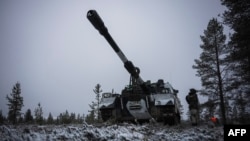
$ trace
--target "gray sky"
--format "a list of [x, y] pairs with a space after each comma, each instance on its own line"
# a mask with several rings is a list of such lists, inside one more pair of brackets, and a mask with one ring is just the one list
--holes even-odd
[[61, 113], [67, 111], [83, 114], [87, 114], [89, 109], [88, 104], [95, 100], [94, 87], [99, 83], [104, 92], [113, 90], [119, 93], [129, 81], [129, 76], [120, 59], [106, 41], [89, 22], [86, 17], [87, 10], [95, 9], [102, 18], [110, 33], [127, 58], [140, 68], [141, 72], [141, 77], [145, 80], [157, 81], [160, 78], [171, 83], [175, 89], [179, 89], [179, 96], [186, 112], [187, 106], [185, 99], [184, 99], [190, 88], [201, 89], [200, 78], [195, 76], [196, 72], [192, 67], [194, 60], [198, 58], [201, 52], [199, 45], [201, 44], [200, 36], [206, 28], [208, 23], [211, 18], [216, 17], [223, 12], [225, 8], [221, 5], [219, 0], [157, 0], [159, 1], [139, 0], [118, 1], [112, 0], [103, 1], [79, 0], [41, 0], [39, 1], [27, 0], [20, 1], [16, 0], [0, 0], [0, 7], [0, 108], [6, 116], [8, 110], [6, 97], [11, 91], [13, 86], [17, 81], [21, 83], [22, 93], [24, 100], [24, 106], [22, 111], [26, 112], [28, 108], [32, 110], [32, 114], [40, 101], [45, 117], [51, 112], [53, 116], [57, 116]]

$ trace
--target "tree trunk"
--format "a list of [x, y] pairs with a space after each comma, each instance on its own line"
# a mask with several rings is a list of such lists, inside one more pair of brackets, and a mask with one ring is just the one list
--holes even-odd
[[226, 124], [227, 123], [226, 120], [225, 111], [224, 98], [223, 93], [223, 89], [222, 89], [223, 87], [220, 69], [219, 57], [218, 52], [217, 41], [215, 37], [215, 41], [216, 45], [215, 44], [216, 58], [217, 73], [218, 81], [219, 92], [220, 100], [220, 105], [222, 120], [222, 124]]

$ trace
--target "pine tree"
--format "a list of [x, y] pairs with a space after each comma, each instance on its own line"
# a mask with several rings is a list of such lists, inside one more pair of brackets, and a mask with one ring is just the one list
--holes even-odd
[[[226, 123], [225, 111], [224, 100], [224, 94], [223, 77], [227, 74], [226, 71], [228, 66], [227, 65], [227, 61], [226, 63], [225, 58], [229, 52], [226, 45], [225, 44], [226, 37], [223, 33], [223, 28], [222, 24], [220, 24], [216, 18], [212, 18], [209, 22], [206, 30], [204, 30], [204, 35], [200, 36], [203, 43], [200, 47], [203, 51], [201, 54], [199, 59], [195, 59], [195, 65], [193, 65], [193, 68], [197, 70], [197, 76], [201, 78], [202, 85], [205, 89], [205, 93], [209, 98], [209, 102], [213, 102], [215, 104], [219, 103], [221, 113], [220, 116], [221, 116], [224, 123]], [[215, 113], [210, 113], [213, 114]]]
[[19, 82], [18, 82], [13, 86], [12, 93], [11, 93], [9, 98], [8, 94], [6, 97], [9, 103], [7, 104], [9, 108], [8, 116], [8, 120], [12, 122], [14, 124], [16, 124], [18, 120], [18, 118], [20, 118], [22, 113], [21, 112], [22, 107], [24, 106], [23, 103], [23, 97], [21, 95], [21, 86]]
[[231, 94], [229, 99], [234, 101], [233, 103], [238, 112], [236, 117], [240, 119], [234, 119], [243, 122], [247, 121], [250, 117], [250, 112], [246, 109], [250, 109], [250, 102], [249, 104], [250, 98], [249, 94], [250, 92], [250, 36], [250, 25], [249, 27], [250, 19], [250, 1], [246, 0], [234, 1], [236, 0], [221, 0], [222, 4], [228, 8], [223, 14], [223, 19], [225, 24], [229, 26], [232, 30], [232, 34], [231, 34], [229, 43], [228, 44], [231, 50], [230, 54], [228, 58], [232, 65], [230, 66], [232, 71], [231, 74], [232, 77], [227, 81], [231, 82], [226, 89], [231, 90]]
[[61, 112], [57, 118], [57, 124], [62, 124], [63, 123], [62, 118], [63, 120], [63, 114]]
[[21, 115], [18, 119], [18, 123], [24, 123], [24, 117]]
[[40, 103], [38, 103], [38, 107], [36, 108], [34, 112], [35, 114], [35, 119], [36, 123], [41, 125], [42, 123], [43, 125], [43, 111]]
[[70, 116], [70, 123], [76, 123], [76, 117], [75, 113], [71, 113]]
[[70, 118], [69, 113], [66, 109], [65, 113], [62, 114], [62, 120], [63, 124], [69, 124], [70, 122]]
[[92, 104], [89, 104], [91, 110], [87, 111], [90, 113], [86, 116], [86, 122], [89, 123], [94, 123], [96, 119], [95, 116], [96, 111], [95, 113], [96, 109], [96, 103], [92, 101]]
[[93, 90], [96, 95], [95, 100], [97, 101], [93, 101], [91, 102], [93, 103], [89, 104], [90, 110], [88, 111], [89, 113], [86, 117], [86, 122], [91, 123], [96, 122], [100, 122], [101, 120], [101, 115], [99, 109], [100, 108], [101, 94], [102, 90], [101, 89], [101, 85], [99, 84], [97, 84]]
[[47, 120], [47, 124], [53, 124], [54, 122], [54, 121], [53, 117], [51, 113], [50, 112]]
[[249, 27], [250, 19], [250, 1], [248, 0], [238, 0], [240, 1], [234, 0], [221, 0], [222, 4], [228, 8], [223, 14], [223, 18], [226, 25], [227, 25], [233, 30], [233, 34], [231, 35], [229, 44], [231, 48], [232, 52], [231, 52], [230, 56], [232, 60], [238, 67], [235, 67], [236, 71], [241, 79], [242, 83], [244, 83], [248, 85], [248, 94], [250, 91], [250, 61], [250, 25]]
[[96, 107], [97, 119], [99, 123], [101, 119], [100, 111], [99, 110], [100, 106], [99, 108], [100, 103], [100, 99], [102, 90], [101, 91], [101, 86], [102, 85], [98, 84], [95, 86], [95, 90], [94, 88], [93, 90], [96, 95], [96, 99], [95, 97], [96, 101], [97, 109]]
[[31, 111], [32, 110], [28, 109], [25, 114], [25, 115], [24, 119], [25, 123], [33, 123], [33, 117], [31, 113]]
[[84, 119], [84, 114], [82, 117], [79, 113], [77, 116], [77, 123], [83, 123]]
[[70, 119], [70, 115], [68, 111], [66, 109], [65, 116], [65, 120], [66, 122], [64, 123], [69, 124], [71, 122]]

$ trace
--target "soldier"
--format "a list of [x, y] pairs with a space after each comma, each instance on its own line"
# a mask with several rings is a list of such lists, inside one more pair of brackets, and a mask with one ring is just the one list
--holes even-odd
[[199, 110], [197, 109], [199, 109], [198, 105], [199, 107], [199, 102], [198, 97], [196, 93], [196, 90], [192, 88], [191, 88], [189, 93], [186, 97], [186, 100], [189, 105], [190, 117], [192, 125], [195, 126], [198, 124], [199, 114]]

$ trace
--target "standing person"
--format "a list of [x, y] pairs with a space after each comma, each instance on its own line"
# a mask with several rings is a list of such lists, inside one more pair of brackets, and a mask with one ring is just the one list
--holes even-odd
[[192, 125], [195, 126], [198, 124], [199, 116], [199, 102], [198, 97], [196, 93], [196, 90], [192, 88], [191, 88], [189, 93], [186, 97], [186, 100], [189, 105], [190, 117]]

